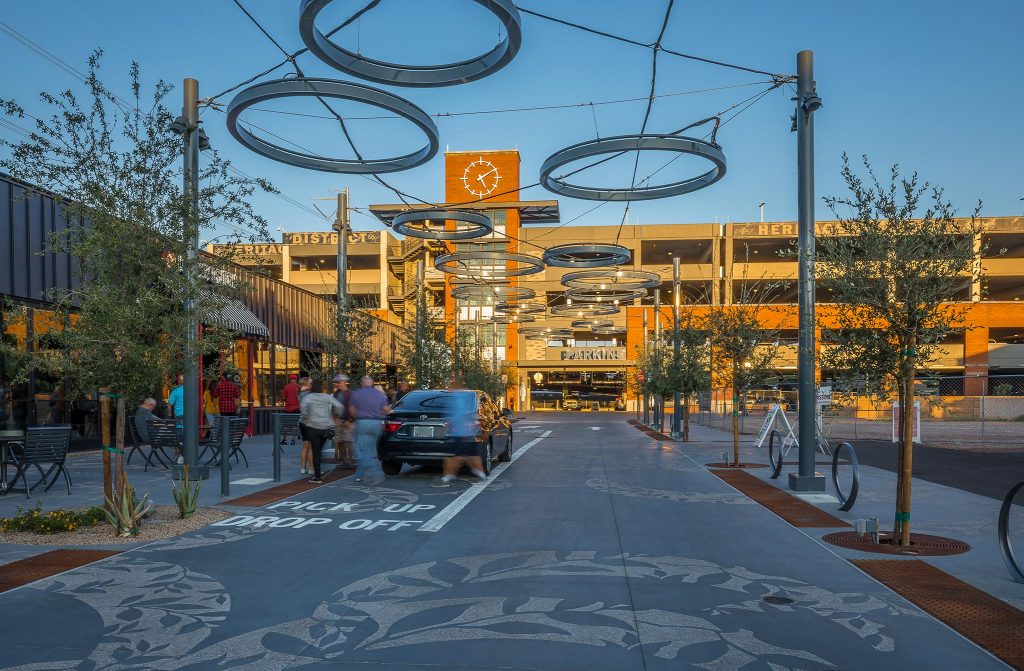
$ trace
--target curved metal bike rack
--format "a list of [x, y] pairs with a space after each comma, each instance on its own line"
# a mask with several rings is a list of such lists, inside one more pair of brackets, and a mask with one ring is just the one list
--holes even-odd
[[[395, 233], [410, 237], [434, 240], [465, 240], [486, 236], [494, 230], [490, 218], [481, 213], [465, 211], [438, 209], [405, 211], [395, 216], [392, 222], [392, 229]], [[464, 226], [447, 227], [449, 221], [465, 224]]]
[[440, 65], [404, 65], [371, 59], [338, 46], [315, 27], [316, 17], [334, 0], [303, 0], [299, 15], [299, 33], [304, 44], [313, 54], [332, 67], [363, 79], [385, 84], [410, 87], [438, 87], [456, 85], [484, 78], [506, 66], [516, 55], [522, 43], [521, 15], [512, 0], [472, 0], [494, 14], [503, 25], [506, 37], [490, 51], [474, 58]]
[[[781, 475], [784, 458], [782, 452], [782, 444], [783, 438], [781, 433], [777, 430], [773, 429], [769, 434], [768, 447], [769, 462], [773, 470], [770, 479], [776, 479]], [[778, 445], [778, 460], [775, 459], [774, 452], [776, 444]]]
[[1000, 549], [1006, 566], [1015, 582], [1024, 583], [1024, 572], [1013, 551], [1009, 532], [1010, 518], [1010, 513], [1013, 506], [1013, 501], [1016, 496], [1024, 487], [1024, 480], [1010, 489], [1001, 506], [998, 518], [998, 537]]
[[[364, 84], [323, 78], [290, 78], [273, 80], [253, 85], [239, 92], [229, 103], [226, 112], [228, 130], [236, 140], [254, 152], [273, 160], [298, 167], [327, 172], [353, 174], [375, 174], [395, 172], [412, 168], [426, 163], [436, 155], [439, 147], [439, 132], [435, 123], [427, 113], [409, 101], [391, 93]], [[239, 116], [247, 109], [265, 101], [292, 97], [316, 97], [357, 101], [392, 112], [412, 122], [427, 135], [428, 141], [421, 149], [405, 155], [382, 159], [364, 160], [331, 158], [285, 148], [270, 142], [250, 132], [239, 123]]]
[[556, 267], [573, 268], [598, 268], [628, 264], [631, 259], [631, 251], [626, 247], [618, 244], [598, 243], [573, 243], [554, 246], [544, 251], [543, 258], [545, 264]]
[[[562, 149], [547, 158], [541, 168], [539, 181], [548, 190], [564, 196], [587, 200], [608, 201], [637, 201], [664, 198], [691, 192], [710, 186], [722, 178], [726, 172], [726, 158], [719, 146], [699, 139], [674, 135], [643, 134], [618, 136], [589, 140]], [[552, 175], [555, 170], [580, 160], [613, 153], [623, 153], [633, 151], [657, 151], [698, 156], [706, 159], [714, 165], [709, 171], [688, 179], [651, 187], [633, 187], [617, 189], [590, 187], [572, 184]]]
[[[854, 447], [849, 442], [843, 442], [836, 447], [833, 454], [832, 463], [832, 482], [835, 490], [835, 494], [841, 503], [840, 511], [849, 511], [855, 503], [859, 492], [859, 464]], [[853, 476], [849, 494], [845, 496], [841, 489], [838, 476], [839, 460], [840, 455], [845, 447], [849, 452], [850, 464], [852, 468]]]

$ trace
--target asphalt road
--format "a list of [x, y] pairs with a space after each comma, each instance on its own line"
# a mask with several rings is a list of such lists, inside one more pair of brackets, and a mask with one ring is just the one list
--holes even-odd
[[515, 424], [517, 457], [480, 486], [459, 481], [447, 489], [431, 487], [433, 474], [412, 470], [373, 488], [342, 481], [228, 519], [183, 537], [163, 541], [0, 595], [4, 618], [0, 665], [6, 669], [340, 669], [344, 670], [529, 669], [573, 670], [710, 669], [714, 671], [945, 668], [981, 670], [1006, 667], [880, 585], [816, 541], [822, 530], [806, 535], [743, 496], [674, 447], [655, 442], [626, 424], [623, 413], [531, 414]]

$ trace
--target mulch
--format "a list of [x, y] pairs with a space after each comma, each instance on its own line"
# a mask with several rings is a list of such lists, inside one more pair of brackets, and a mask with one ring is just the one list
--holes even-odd
[[770, 484], [766, 483], [755, 476], [738, 469], [722, 469], [709, 471], [774, 513], [795, 527], [810, 528], [827, 528], [850, 527], [848, 523]]
[[889, 588], [1016, 669], [1024, 669], [1024, 612], [921, 560], [906, 559], [902, 560], [850, 560], [853, 564]]
[[259, 507], [270, 504], [319, 487], [323, 484], [334, 482], [350, 475], [356, 471], [354, 467], [337, 467], [324, 473], [321, 484], [307, 482], [307, 478], [302, 478], [289, 483], [286, 483], [223, 502], [222, 505], [245, 507]]
[[120, 550], [92, 550], [60, 549], [47, 552], [0, 566], [0, 592], [4, 592], [29, 583], [80, 567], [111, 556], [119, 554]]

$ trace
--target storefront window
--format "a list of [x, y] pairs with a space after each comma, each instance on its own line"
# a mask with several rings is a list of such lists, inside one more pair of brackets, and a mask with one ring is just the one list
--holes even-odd
[[288, 382], [289, 376], [293, 374], [300, 375], [300, 356], [301, 350], [294, 348], [289, 348], [284, 346], [276, 345], [274, 370], [274, 374], [272, 382], [276, 395], [276, 405], [283, 405], [283, 399], [280, 392]]
[[273, 384], [273, 370], [271, 364], [271, 351], [274, 345], [260, 341], [257, 346], [254, 364], [255, 388], [255, 395], [258, 400], [258, 405], [264, 407], [273, 405], [274, 401]]

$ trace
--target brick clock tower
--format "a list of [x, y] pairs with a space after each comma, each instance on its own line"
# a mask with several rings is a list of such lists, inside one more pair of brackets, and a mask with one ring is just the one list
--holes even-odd
[[[517, 150], [490, 150], [486, 151], [467, 151], [445, 152], [445, 200], [449, 207], [457, 208], [459, 204], [474, 203], [494, 204], [494, 209], [501, 209], [501, 203], [515, 203], [519, 201], [520, 171], [520, 156]], [[505, 208], [505, 233], [513, 239], [508, 240], [507, 251], [518, 252], [518, 241], [520, 226], [520, 213], [517, 207]], [[518, 359], [516, 326], [510, 324], [506, 329], [505, 361], [514, 361]], [[454, 301], [451, 297], [451, 277], [446, 276], [445, 311], [446, 320], [454, 333], [455, 311]], [[517, 278], [511, 278], [510, 285], [518, 284]], [[489, 238], [483, 238], [473, 242], [484, 242]], [[449, 249], [455, 252], [454, 245], [449, 244]]]

